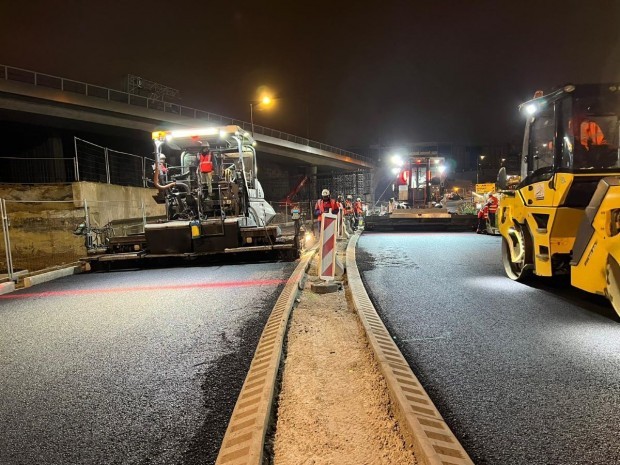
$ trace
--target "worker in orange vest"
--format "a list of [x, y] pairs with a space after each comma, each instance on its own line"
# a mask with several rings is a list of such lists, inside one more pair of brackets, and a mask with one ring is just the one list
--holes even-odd
[[202, 147], [199, 154], [199, 171], [201, 183], [207, 185], [208, 193], [209, 197], [213, 196], [212, 195], [212, 189], [213, 167], [213, 155], [210, 149], [210, 145], [207, 141]]
[[357, 197], [355, 204], [354, 202], [353, 213], [354, 222], [353, 229], [355, 230], [358, 228], [360, 219], [363, 213], [363, 208], [361, 198]]
[[487, 201], [488, 211], [488, 218], [490, 225], [494, 228], [496, 224], [495, 221], [497, 209], [499, 204], [499, 200], [494, 194], [490, 194]]
[[344, 213], [344, 200], [343, 195], [338, 195], [337, 200], [337, 205], [340, 212], [342, 210]]
[[337, 214], [339, 210], [337, 201], [330, 198], [330, 193], [328, 189], [323, 189], [321, 194], [321, 198], [317, 200], [314, 210], [319, 222], [321, 221], [323, 213], [328, 213]]
[[353, 208], [352, 195], [347, 195], [346, 202], [345, 200], [344, 207], [345, 215], [352, 215], [353, 213]]
[[353, 206], [352, 195], [348, 194], [344, 203], [344, 209], [345, 221], [349, 226], [352, 230], [353, 226]]
[[588, 120], [584, 120], [580, 126], [580, 141], [583, 146], [589, 150], [591, 146], [596, 145], [606, 145], [607, 142], [603, 133], [600, 127], [596, 122]]

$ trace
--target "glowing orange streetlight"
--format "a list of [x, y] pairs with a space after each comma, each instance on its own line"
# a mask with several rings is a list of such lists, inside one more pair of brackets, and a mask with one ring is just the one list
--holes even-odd
[[273, 102], [273, 100], [270, 96], [266, 95], [265, 95], [257, 102], [250, 102], [250, 106], [251, 126], [251, 130], [252, 136], [254, 136], [254, 132], [253, 113], [253, 108], [255, 104], [268, 106], [269, 105]]

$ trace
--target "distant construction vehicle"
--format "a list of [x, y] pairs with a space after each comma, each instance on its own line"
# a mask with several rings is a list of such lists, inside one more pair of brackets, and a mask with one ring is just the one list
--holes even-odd
[[[444, 196], [441, 202], [434, 201], [440, 190], [439, 181], [444, 169], [444, 158], [440, 157], [420, 155], [412, 155], [402, 166], [399, 170], [395, 171], [396, 179], [395, 183], [398, 194], [398, 201], [405, 201], [408, 208], [397, 208], [385, 215], [372, 214], [364, 219], [365, 230], [423, 231], [434, 230], [474, 230], [477, 220], [474, 214], [459, 214], [459, 207], [464, 203], [464, 199], [451, 193]], [[433, 186], [434, 181], [437, 185]]]
[[[544, 277], [569, 274], [572, 285], [585, 291], [607, 297], [620, 316], [620, 157], [619, 140], [620, 84], [594, 84], [590, 85], [568, 85], [547, 95], [537, 92], [534, 99], [519, 106], [527, 117], [522, 155], [521, 181], [515, 190], [504, 190], [498, 213], [498, 224], [502, 237], [502, 256], [506, 274], [513, 280], [521, 281], [533, 275]], [[505, 188], [506, 176], [504, 168], [497, 179], [501, 189]]]

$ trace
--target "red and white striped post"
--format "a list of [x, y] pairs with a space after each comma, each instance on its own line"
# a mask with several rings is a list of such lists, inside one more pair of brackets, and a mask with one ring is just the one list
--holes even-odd
[[319, 278], [327, 281], [334, 280], [336, 269], [336, 250], [337, 228], [338, 216], [330, 213], [324, 213], [321, 220], [320, 239], [319, 274]]
[[346, 233], [344, 221], [344, 214], [343, 209], [339, 209], [338, 216], [338, 231], [337, 235], [339, 239], [341, 239], [345, 237]]

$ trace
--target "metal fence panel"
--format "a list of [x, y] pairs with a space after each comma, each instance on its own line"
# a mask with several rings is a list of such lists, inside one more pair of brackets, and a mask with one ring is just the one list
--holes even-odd
[[36, 85], [36, 73], [26, 70], [18, 68], [10, 67], [6, 67], [6, 79], [8, 80], [25, 83]]
[[144, 157], [108, 149], [108, 157], [110, 180], [111, 184], [131, 186], [144, 186], [144, 176], [143, 172], [144, 162]]
[[125, 94], [124, 98], [126, 103], [128, 98], [129, 98], [129, 103], [136, 106], [140, 106], [146, 108], [148, 108], [149, 103], [148, 99], [142, 96], [133, 95]]
[[110, 101], [113, 101], [121, 103], [129, 103], [128, 94], [124, 92], [111, 89], [110, 89], [109, 93], [109, 97]]
[[87, 84], [77, 81], [70, 80], [66, 79], [63, 79], [63, 90], [83, 95], [87, 95]]
[[0, 277], [4, 278], [5, 276], [12, 280], [13, 274], [13, 268], [10, 255], [7, 255], [7, 250], [11, 251], [8, 246], [9, 235], [5, 233], [8, 227], [7, 217], [5, 211], [5, 200], [0, 198]]
[[36, 77], [37, 81], [37, 85], [51, 88], [60, 90], [62, 87], [62, 79], [57, 77], [43, 74], [37, 74]]
[[107, 175], [106, 152], [105, 148], [75, 137], [75, 151], [78, 162], [79, 170], [79, 177], [80, 181], [102, 182], [104, 183], [108, 182]]
[[91, 85], [90, 84], [87, 86], [87, 90], [88, 96], [95, 97], [107, 100], [108, 98], [108, 89], [103, 87]]

